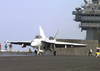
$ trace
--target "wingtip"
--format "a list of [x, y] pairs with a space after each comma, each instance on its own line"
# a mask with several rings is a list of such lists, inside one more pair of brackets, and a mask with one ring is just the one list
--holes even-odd
[[11, 42], [8, 40], [6, 41], [3, 42], [6, 43]]

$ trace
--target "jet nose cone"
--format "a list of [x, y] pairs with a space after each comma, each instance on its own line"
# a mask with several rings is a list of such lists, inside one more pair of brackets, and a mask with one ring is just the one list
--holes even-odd
[[37, 47], [42, 45], [42, 43], [38, 40], [36, 40], [31, 43], [31, 47]]
[[31, 45], [32, 47], [33, 45], [33, 47], [37, 45], [37, 43], [36, 42], [32, 42]]

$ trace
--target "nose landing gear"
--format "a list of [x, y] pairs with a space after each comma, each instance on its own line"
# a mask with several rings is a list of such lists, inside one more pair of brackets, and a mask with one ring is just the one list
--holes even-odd
[[41, 52], [35, 50], [34, 52], [35, 52], [37, 56], [40, 56], [41, 54]]

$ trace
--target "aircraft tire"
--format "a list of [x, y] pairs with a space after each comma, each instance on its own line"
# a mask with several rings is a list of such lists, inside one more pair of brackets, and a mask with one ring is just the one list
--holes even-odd
[[53, 54], [54, 54], [55, 57], [57, 55], [55, 50]]
[[39, 54], [40, 57], [41, 53], [41, 51]]
[[34, 52], [37, 54], [37, 53], [36, 49]]

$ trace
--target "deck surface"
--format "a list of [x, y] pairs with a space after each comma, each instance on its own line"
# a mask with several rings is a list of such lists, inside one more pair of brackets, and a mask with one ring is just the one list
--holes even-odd
[[74, 55], [76, 56], [72, 55], [59, 55], [55, 56], [51, 55], [45, 55], [37, 56], [33, 55], [35, 56], [0, 56], [0, 71], [100, 71], [100, 58], [96, 58], [95, 56], [80, 56]]

